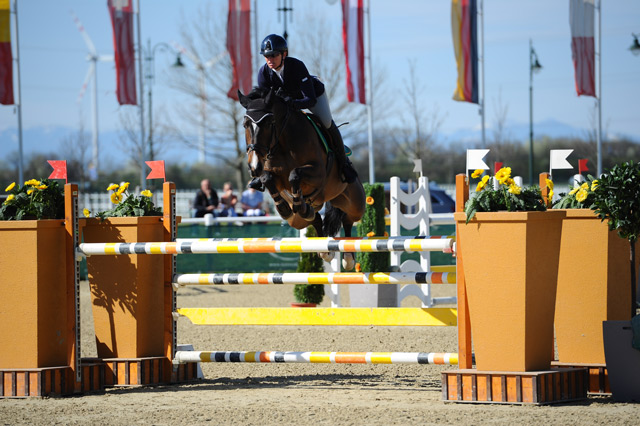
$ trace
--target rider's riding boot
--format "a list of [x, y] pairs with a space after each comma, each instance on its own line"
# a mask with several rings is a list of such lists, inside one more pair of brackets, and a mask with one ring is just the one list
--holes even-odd
[[332, 148], [335, 154], [335, 158], [340, 169], [344, 177], [344, 181], [351, 184], [358, 176], [356, 171], [353, 167], [352, 164], [346, 155], [343, 141], [338, 128], [333, 120], [331, 126], [328, 130], [332, 140]]
[[259, 177], [255, 177], [249, 182], [247, 186], [251, 188], [255, 189], [261, 192], [264, 192], [265, 188], [263, 183], [262, 182]]

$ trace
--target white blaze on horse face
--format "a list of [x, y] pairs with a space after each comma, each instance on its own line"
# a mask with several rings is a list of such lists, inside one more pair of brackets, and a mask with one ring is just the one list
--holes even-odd
[[[257, 153], [253, 150], [250, 160], [250, 166], [252, 170], [256, 170], [259, 164], [259, 159]], [[252, 134], [255, 136], [258, 130], [258, 125], [254, 122], [251, 123], [252, 127]]]

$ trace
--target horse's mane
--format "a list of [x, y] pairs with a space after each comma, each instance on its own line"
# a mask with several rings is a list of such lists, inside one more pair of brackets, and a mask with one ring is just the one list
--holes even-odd
[[255, 86], [246, 96], [251, 100], [253, 100], [265, 98], [271, 89]]

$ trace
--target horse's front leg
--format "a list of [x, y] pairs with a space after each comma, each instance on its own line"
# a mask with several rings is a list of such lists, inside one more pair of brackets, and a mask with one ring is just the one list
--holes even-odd
[[[319, 213], [315, 213], [315, 216], [312, 224], [316, 231], [317, 237], [324, 237], [322, 226], [323, 223], [321, 215]], [[327, 262], [331, 262], [335, 256], [335, 252], [329, 251], [331, 252], [318, 252], [319, 257], [323, 259], [323, 261]]]
[[270, 172], [265, 172], [260, 176], [260, 180], [269, 192], [273, 200], [277, 211], [281, 217], [285, 220], [287, 220], [293, 216], [293, 213], [288, 203], [283, 199], [278, 190], [275, 183], [275, 176]]
[[293, 212], [297, 214], [303, 219], [309, 221], [313, 221], [315, 218], [315, 211], [311, 205], [305, 201], [301, 187], [301, 181], [305, 174], [303, 168], [297, 168], [292, 170], [289, 176], [289, 181], [291, 188]]

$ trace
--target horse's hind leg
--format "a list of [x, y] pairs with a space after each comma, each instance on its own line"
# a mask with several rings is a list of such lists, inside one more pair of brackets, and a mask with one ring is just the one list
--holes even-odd
[[293, 214], [291, 208], [287, 202], [282, 197], [278, 191], [275, 183], [275, 179], [274, 175], [270, 172], [265, 172], [261, 175], [260, 179], [269, 192], [274, 202], [276, 209], [281, 217], [285, 220], [288, 220]]
[[[354, 269], [356, 264], [355, 257], [354, 253], [350, 252], [344, 252], [342, 260], [342, 265], [345, 270], [349, 271]], [[353, 224], [354, 223], [345, 216], [345, 217], [342, 223], [344, 232], [346, 237], [351, 237], [351, 233]]]
[[[322, 218], [319, 213], [315, 213], [314, 219], [312, 223], [316, 231], [317, 237], [324, 237], [322, 226]], [[319, 257], [320, 257], [326, 262], [331, 262], [335, 256], [335, 252], [318, 252]]]

